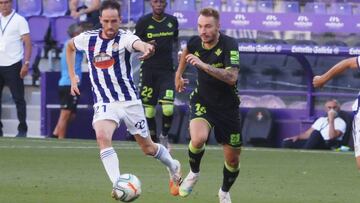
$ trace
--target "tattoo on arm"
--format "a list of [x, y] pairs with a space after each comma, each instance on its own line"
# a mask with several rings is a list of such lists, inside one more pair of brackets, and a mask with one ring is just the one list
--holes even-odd
[[215, 68], [208, 64], [207, 65], [205, 69], [203, 69], [203, 70], [210, 75], [230, 85], [235, 85], [236, 82], [238, 77], [238, 69], [234, 68], [230, 68], [226, 69]]

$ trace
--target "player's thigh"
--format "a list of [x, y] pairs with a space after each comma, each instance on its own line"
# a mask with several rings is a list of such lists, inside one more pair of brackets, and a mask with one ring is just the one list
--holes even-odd
[[93, 127], [95, 131], [97, 139], [107, 140], [111, 140], [114, 132], [118, 125], [115, 121], [111, 120], [106, 120], [107, 119], [103, 120], [97, 120], [97, 121], [93, 123]]
[[98, 125], [97, 123], [103, 123], [99, 121], [111, 121], [111, 123], [115, 123], [115, 126], [118, 127], [125, 114], [123, 110], [124, 107], [123, 106], [122, 102], [115, 102], [111, 103], [108, 103], [94, 104], [93, 109], [94, 107], [94, 112], [93, 119], [92, 123], [95, 130], [95, 124]]
[[153, 106], [157, 104], [158, 96], [159, 92], [159, 88], [156, 87], [156, 78], [154, 78], [154, 74], [150, 71], [146, 69], [142, 69], [141, 75], [140, 88], [140, 97], [143, 103], [149, 105], [153, 105]]
[[157, 81], [159, 89], [159, 101], [163, 103], [173, 103], [175, 95], [175, 91], [174, 77], [174, 73], [170, 71], [164, 71], [164, 72], [161, 77], [161, 79]]
[[135, 102], [133, 101], [125, 105], [124, 110], [125, 114], [124, 118], [124, 122], [130, 134], [135, 135], [140, 135], [140, 136], [145, 138], [149, 135], [148, 128], [142, 104], [140, 101]]
[[241, 147], [242, 143], [241, 138], [241, 124], [240, 120], [239, 109], [237, 108], [235, 109], [223, 110], [215, 112], [214, 120], [214, 129], [215, 137], [218, 143], [231, 146], [234, 148], [238, 148]]

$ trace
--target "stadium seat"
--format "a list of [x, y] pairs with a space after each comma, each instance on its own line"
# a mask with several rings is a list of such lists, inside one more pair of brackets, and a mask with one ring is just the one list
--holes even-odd
[[17, 7], [18, 11], [17, 12], [22, 16], [28, 18], [26, 17], [41, 15], [42, 9], [42, 1], [40, 0], [18, 0], [18, 4]]
[[273, 120], [271, 113], [268, 109], [264, 108], [253, 108], [248, 111], [248, 112], [245, 117], [242, 129], [242, 133], [241, 133], [244, 146], [250, 146], [269, 147], [273, 146], [272, 134]]
[[172, 6], [171, 4], [171, 8], [172, 10], [181, 11], [195, 11], [196, 9], [196, 1], [194, 0], [174, 0]]
[[331, 3], [327, 10], [328, 15], [329, 14], [346, 15], [352, 15], [352, 5], [348, 3]]
[[345, 132], [341, 141], [341, 145], [348, 146], [349, 146], [350, 136], [351, 138], [352, 132], [352, 125], [353, 117], [351, 112], [348, 112], [341, 110], [338, 112], [338, 116], [344, 120], [346, 124], [346, 128]]
[[281, 1], [279, 5], [280, 6], [279, 11], [279, 12], [284, 13], [299, 13], [300, 9], [299, 2], [297, 1]]
[[221, 0], [210, 0], [204, 1], [205, 0], [201, 1], [201, 8], [210, 7], [215, 9], [219, 11], [220, 11], [222, 7], [221, 2]]
[[305, 101], [296, 101], [292, 103], [287, 106], [288, 109], [306, 109], [307, 107], [307, 102]]
[[325, 14], [327, 13], [326, 10], [326, 4], [323, 2], [309, 2], [305, 4], [303, 12], [306, 13]]
[[253, 108], [258, 107], [259, 99], [259, 98], [254, 96], [248, 95], [241, 95], [240, 98], [241, 104], [240, 102], [240, 107], [243, 108]]
[[41, 14], [50, 18], [62, 16], [65, 16], [68, 10], [68, 0], [43, 0], [43, 14]]
[[17, 10], [17, 0], [13, 0], [12, 3], [12, 7], [16, 12]]
[[247, 5], [245, 4], [240, 0], [227, 0], [226, 3], [226, 7], [225, 11], [232, 12], [247, 12]]
[[[284, 102], [280, 97], [273, 95], [264, 95], [259, 98], [259, 107], [262, 107], [270, 109], [275, 109], [286, 108], [286, 104]], [[265, 101], [267, 102], [262, 102]]]
[[265, 13], [269, 13], [273, 12], [273, 8], [274, 6], [272, 1], [270, 0], [264, 0], [262, 1], [257, 1], [256, 10], [259, 12]]
[[56, 41], [57, 42], [57, 46], [60, 50], [62, 48], [67, 39], [69, 39], [69, 36], [67, 32], [68, 27], [72, 24], [76, 23], [77, 21], [70, 16], [60, 16], [62, 17], [57, 17], [53, 19], [52, 28], [52, 33], [51, 31], [52, 37], [52, 39]]
[[[122, 12], [122, 22], [125, 23], [129, 23], [130, 21], [135, 22], [144, 14], [144, 1], [138, 0], [124, 0], [121, 8]], [[129, 9], [130, 9], [130, 13], [129, 14]], [[130, 5], [129, 4], [130, 1]], [[130, 8], [128, 7], [130, 6]]]

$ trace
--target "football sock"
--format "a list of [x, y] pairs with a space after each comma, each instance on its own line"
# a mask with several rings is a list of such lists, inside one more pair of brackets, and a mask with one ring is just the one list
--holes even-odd
[[164, 146], [160, 144], [156, 144], [158, 147], [158, 149], [154, 157], [155, 158], [159, 160], [165, 165], [172, 171], [174, 171], [176, 166], [173, 164], [174, 159], [171, 156], [169, 152]]
[[158, 142], [158, 139], [156, 133], [156, 123], [155, 118], [146, 118], [147, 120], [148, 125], [151, 138], [153, 141], [154, 142]]
[[119, 162], [117, 154], [113, 147], [108, 147], [110, 148], [106, 148], [100, 151], [100, 157], [104, 166], [105, 169], [109, 177], [113, 184], [117, 179], [118, 179], [120, 175]]
[[240, 168], [240, 164], [238, 168], [234, 168], [230, 166], [225, 162], [223, 170], [223, 183], [221, 188], [223, 192], [229, 192], [230, 189], [239, 174]]
[[200, 163], [204, 153], [205, 149], [205, 144], [200, 148], [196, 148], [192, 146], [191, 140], [188, 147], [189, 147], [188, 153], [189, 155], [189, 161], [192, 173], [199, 173], [200, 169]]

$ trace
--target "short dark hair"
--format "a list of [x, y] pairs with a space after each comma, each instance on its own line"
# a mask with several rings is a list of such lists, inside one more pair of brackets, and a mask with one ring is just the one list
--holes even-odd
[[102, 2], [99, 10], [100, 16], [102, 16], [102, 14], [103, 10], [108, 9], [114, 9], [118, 11], [120, 17], [121, 13], [121, 8], [119, 2], [115, 0], [106, 0]]
[[202, 15], [208, 17], [214, 17], [218, 22], [219, 20], [219, 12], [216, 10], [212, 8], [208, 7], [206, 8], [204, 8], [200, 10], [200, 15]]

